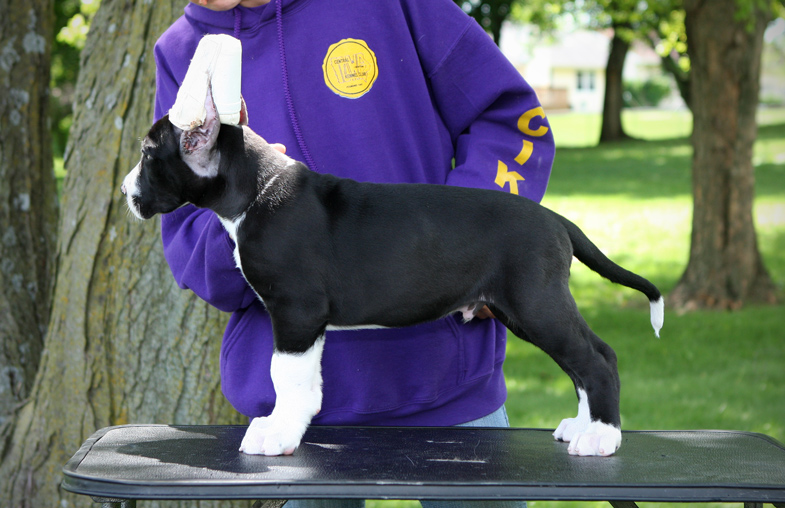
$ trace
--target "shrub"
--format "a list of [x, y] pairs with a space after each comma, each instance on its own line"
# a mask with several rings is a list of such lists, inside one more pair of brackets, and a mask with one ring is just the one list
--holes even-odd
[[645, 81], [625, 82], [623, 96], [625, 107], [657, 107], [661, 101], [671, 93], [671, 83], [665, 78], [656, 78]]

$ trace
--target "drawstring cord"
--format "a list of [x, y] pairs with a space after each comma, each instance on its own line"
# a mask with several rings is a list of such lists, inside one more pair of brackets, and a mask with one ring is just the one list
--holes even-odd
[[[282, 0], [276, 0], [276, 14], [277, 34], [284, 92], [285, 99], [290, 121], [298, 144], [306, 163], [310, 169], [316, 171], [316, 165], [310, 152], [306, 144], [297, 118], [289, 85], [288, 67], [286, 61], [283, 33], [282, 6]], [[234, 37], [239, 39], [242, 25], [242, 13], [240, 7], [233, 8], [234, 20]]]
[[233, 9], [234, 19], [234, 37], [238, 39], [240, 34], [242, 23], [242, 11], [237, 7]]
[[306, 163], [310, 169], [316, 171], [317, 167], [306, 144], [296, 115], [292, 96], [290, 91], [288, 69], [286, 59], [283, 33], [282, 4], [283, 0], [276, 0], [276, 15], [278, 42], [285, 99], [292, 127], [299, 146]]

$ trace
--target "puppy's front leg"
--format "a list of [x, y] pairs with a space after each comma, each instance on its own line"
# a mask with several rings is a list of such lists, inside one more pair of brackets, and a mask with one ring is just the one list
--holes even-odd
[[273, 355], [271, 365], [271, 376], [276, 394], [276, 404], [270, 416], [257, 418], [252, 421], [241, 444], [240, 451], [248, 454], [279, 455], [291, 455], [298, 446], [312, 418], [320, 411], [322, 399], [321, 359], [324, 345], [324, 336], [316, 341], [312, 347], [303, 353], [287, 353], [276, 351]]
[[589, 399], [585, 389], [579, 388], [577, 390], [579, 401], [578, 415], [574, 418], [565, 418], [559, 425], [553, 434], [556, 439], [569, 443], [568, 452], [572, 455], [580, 455], [605, 456], [612, 455], [620, 447], [622, 439], [621, 431], [619, 427], [596, 420], [592, 420]]

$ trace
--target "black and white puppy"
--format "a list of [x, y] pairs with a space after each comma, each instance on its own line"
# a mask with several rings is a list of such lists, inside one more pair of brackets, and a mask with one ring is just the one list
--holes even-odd
[[270, 374], [278, 397], [271, 416], [253, 420], [240, 447], [244, 453], [274, 455], [293, 453], [321, 403], [321, 358], [326, 330], [336, 329], [409, 326], [460, 312], [469, 320], [484, 304], [516, 335], [547, 352], [572, 379], [579, 399], [578, 417], [563, 420], [554, 433], [555, 438], [569, 442], [568, 452], [581, 455], [611, 455], [621, 444], [619, 403], [620, 386], [614, 351], [592, 332], [578, 311], [567, 284], [573, 255], [603, 277], [643, 292], [651, 303], [651, 321], [657, 335], [663, 323], [663, 300], [657, 288], [647, 280], [612, 263], [572, 222], [528, 199], [502, 192], [425, 184], [371, 184], [316, 173], [274, 149], [247, 126], [220, 125], [208, 93], [206, 122], [200, 127], [186, 132], [172, 125], [166, 116], [154, 125], [142, 142], [142, 160], [125, 178], [122, 189], [132, 212], [143, 220], [189, 203], [215, 211], [237, 246], [234, 253], [237, 265], [272, 317], [275, 345]]

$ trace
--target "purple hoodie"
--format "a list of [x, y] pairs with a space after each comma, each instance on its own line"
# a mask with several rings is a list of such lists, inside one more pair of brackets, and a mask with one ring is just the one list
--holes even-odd
[[[490, 37], [450, 0], [321, 1], [313, 0], [275, 0], [266, 6], [217, 12], [192, 4], [156, 43], [157, 81], [156, 120], [168, 112], [200, 38], [206, 33], [226, 33], [241, 39], [243, 46], [242, 92], [248, 106], [250, 127], [269, 141], [285, 144], [289, 156], [307, 163], [314, 170], [363, 181], [388, 182], [422, 182], [485, 188], [517, 193], [539, 201], [545, 192], [554, 154], [553, 138], [534, 92], [494, 45]], [[328, 332], [323, 357], [324, 398], [314, 424], [387, 425], [452, 425], [480, 418], [500, 408], [506, 397], [502, 366], [505, 355], [506, 329], [494, 319], [474, 320], [466, 324], [457, 315], [411, 328]], [[273, 348], [270, 318], [234, 264], [232, 242], [213, 212], [188, 205], [161, 218], [164, 252], [178, 283], [214, 306], [232, 314], [223, 339], [220, 361], [223, 393], [238, 411], [250, 417], [269, 414], [276, 399], [268, 371]]]

